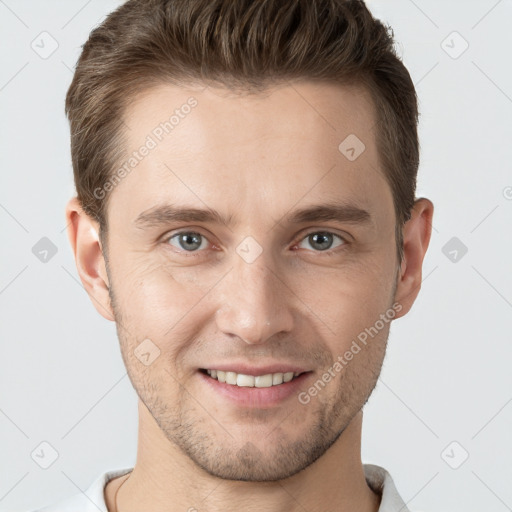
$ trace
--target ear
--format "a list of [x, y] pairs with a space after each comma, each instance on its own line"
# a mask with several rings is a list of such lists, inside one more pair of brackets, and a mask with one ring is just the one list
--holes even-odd
[[395, 318], [403, 316], [410, 310], [421, 288], [422, 276], [422, 264], [431, 238], [433, 212], [434, 208], [433, 203], [424, 197], [416, 200], [411, 212], [411, 217], [405, 224], [403, 230], [403, 252], [404, 256], [402, 261], [397, 283], [395, 294], [395, 300], [402, 305], [402, 308]]
[[82, 283], [97, 311], [108, 320], [115, 321], [109, 294], [109, 284], [104, 257], [99, 238], [99, 224], [84, 212], [76, 196], [68, 201], [66, 208], [67, 234], [74, 254], [77, 270]]

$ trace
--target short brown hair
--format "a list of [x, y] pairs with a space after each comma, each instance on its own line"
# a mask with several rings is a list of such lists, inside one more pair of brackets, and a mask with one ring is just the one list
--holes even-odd
[[403, 224], [409, 219], [415, 199], [416, 179], [419, 157], [417, 96], [411, 77], [395, 51], [392, 29], [373, 17], [361, 0], [129, 0], [114, 11], [91, 32], [78, 61], [73, 79], [66, 96], [65, 110], [70, 122], [72, 163], [78, 198], [85, 212], [99, 223], [101, 235], [107, 230], [106, 208], [108, 196], [100, 198], [93, 192], [103, 187], [123, 157], [124, 145], [123, 114], [128, 104], [139, 93], [161, 83], [180, 85], [214, 83], [236, 91], [257, 91], [275, 83], [304, 79], [360, 84], [366, 87], [375, 103], [377, 120], [376, 141], [384, 173], [393, 195], [396, 218], [397, 259], [403, 258]]

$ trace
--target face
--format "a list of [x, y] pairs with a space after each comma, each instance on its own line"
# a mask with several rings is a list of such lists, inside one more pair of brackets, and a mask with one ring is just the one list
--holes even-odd
[[[397, 268], [393, 198], [381, 168], [373, 131], [375, 116], [370, 98], [361, 88], [304, 82], [267, 90], [264, 94], [239, 96], [220, 89], [181, 88], [162, 85], [136, 98], [126, 113], [128, 152], [139, 151], [136, 164], [111, 191], [108, 207], [108, 273], [110, 294], [123, 356], [133, 387], [167, 439], [199, 466], [214, 476], [237, 480], [275, 480], [291, 476], [311, 464], [331, 446], [363, 406], [376, 384], [385, 352], [390, 320], [401, 308], [394, 303]], [[175, 113], [172, 127], [161, 125]], [[339, 146], [352, 133], [351, 144]]]

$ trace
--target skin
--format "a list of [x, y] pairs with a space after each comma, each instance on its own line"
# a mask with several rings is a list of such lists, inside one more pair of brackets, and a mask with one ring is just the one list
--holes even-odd
[[[416, 199], [411, 218], [404, 227], [404, 261], [397, 262], [393, 197], [382, 170], [375, 143], [373, 103], [363, 88], [304, 81], [275, 87], [257, 95], [237, 95], [224, 89], [159, 85], [133, 100], [125, 114], [128, 150], [138, 149], [154, 128], [192, 95], [199, 103], [112, 191], [108, 204], [108, 243], [102, 250], [97, 223], [85, 215], [75, 197], [67, 205], [68, 232], [81, 280], [99, 314], [116, 323], [124, 362], [139, 399], [139, 436], [136, 466], [130, 475], [112, 480], [104, 489], [109, 511], [114, 511], [114, 492], [123, 484], [116, 501], [120, 512], [205, 510], [212, 511], [378, 511], [380, 499], [365, 482], [360, 452], [363, 407], [374, 388], [380, 372], [391, 321], [306, 405], [294, 395], [271, 407], [240, 406], [210, 389], [199, 375], [198, 368], [212, 368], [215, 362], [233, 361], [260, 364], [287, 361], [311, 370], [301, 389], [306, 391], [351, 345], [352, 341], [396, 303], [395, 319], [408, 313], [420, 289], [423, 260], [430, 240], [433, 205], [427, 198]], [[209, 222], [169, 222], [143, 229], [134, 226], [138, 215], [160, 203], [213, 209], [236, 220], [232, 227]], [[372, 222], [320, 221], [289, 225], [285, 218], [296, 208], [328, 202], [346, 202], [368, 210]], [[337, 148], [353, 132], [367, 147], [355, 161], [349, 161]], [[136, 356], [135, 349], [147, 337], [160, 349], [160, 355], [147, 367]], [[250, 264], [235, 251], [248, 235], [256, 239], [263, 252]], [[201, 234], [201, 246], [190, 251], [170, 236], [182, 230]], [[308, 236], [320, 231], [333, 233], [331, 248], [325, 252]]]

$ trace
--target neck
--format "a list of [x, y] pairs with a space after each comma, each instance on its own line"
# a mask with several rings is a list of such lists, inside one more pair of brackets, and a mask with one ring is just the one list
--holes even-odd
[[[243, 510], [249, 512], [264, 510], [274, 512], [295, 512], [307, 510], [311, 512], [330, 510], [345, 512], [356, 510], [363, 512], [378, 512], [380, 497], [371, 490], [366, 481], [360, 455], [362, 419], [362, 412], [358, 413], [333, 445], [323, 455], [307, 468], [291, 477], [276, 482], [245, 482], [220, 479], [207, 473], [196, 465], [178, 448], [167, 440], [147, 409], [139, 401], [139, 433], [137, 459], [134, 469], [119, 491], [117, 498], [118, 512], [133, 512], [143, 510], [162, 512], [205, 510], [212, 512]], [[107, 504], [111, 503], [112, 495], [120, 485], [113, 485], [110, 492], [106, 492]]]

